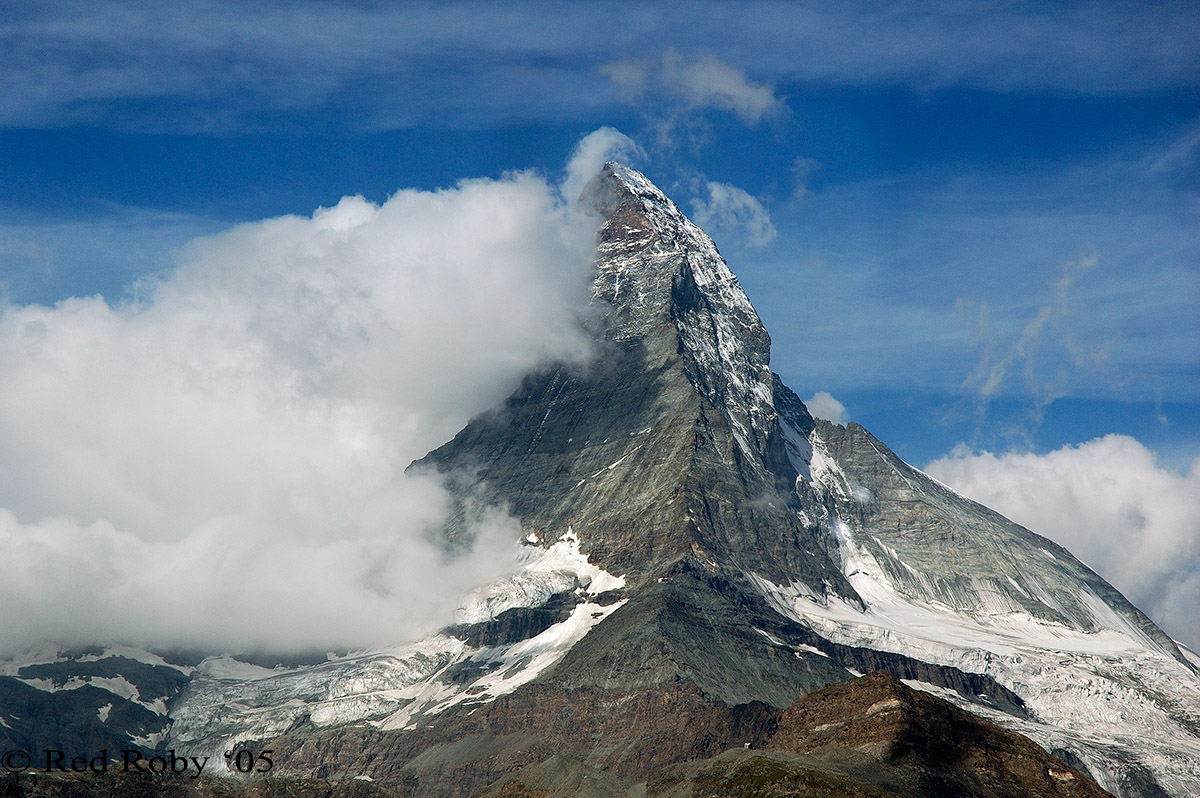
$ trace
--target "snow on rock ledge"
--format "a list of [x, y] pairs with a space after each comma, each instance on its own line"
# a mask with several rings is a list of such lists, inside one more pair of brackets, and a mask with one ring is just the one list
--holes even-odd
[[[536, 547], [528, 562], [512, 577], [482, 589], [469, 597], [457, 614], [461, 624], [489, 621], [508, 609], [538, 606], [554, 595], [574, 590], [582, 599], [566, 618], [531, 638], [510, 645], [476, 648], [443, 632], [409, 644], [372, 651], [298, 669], [267, 670], [223, 657], [202, 662], [186, 694], [174, 709], [169, 744], [207, 752], [217, 758], [241, 741], [268, 739], [284, 734], [303, 715], [319, 727], [363, 722], [382, 729], [404, 729], [458, 704], [487, 702], [525, 685], [558, 661], [576, 642], [626, 602], [594, 603], [588, 597], [623, 587], [625, 580], [591, 564], [580, 551], [578, 537], [570, 530], [545, 550]], [[447, 678], [454, 669], [478, 670], [480, 676], [465, 683]]]

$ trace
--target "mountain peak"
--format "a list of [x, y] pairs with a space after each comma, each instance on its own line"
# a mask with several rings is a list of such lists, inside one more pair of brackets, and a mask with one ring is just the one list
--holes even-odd
[[749, 300], [711, 238], [685, 216], [678, 207], [642, 174], [616, 163], [608, 163], [592, 185], [591, 196], [604, 218], [598, 241], [597, 273], [592, 295], [612, 305], [605, 335], [611, 340], [642, 338], [653, 347], [652, 339], [658, 339], [665, 357], [673, 350], [682, 357], [687, 378], [709, 401], [724, 408], [744, 454], [761, 457], [768, 446], [763, 433], [771, 429], [774, 417], [769, 335]]
[[598, 176], [602, 180], [611, 177], [620, 183], [632, 194], [643, 197], [652, 204], [668, 206], [675, 208], [675, 203], [642, 173], [615, 161], [610, 161], [605, 163]]
[[[652, 246], [660, 257], [670, 254], [685, 255], [694, 269], [698, 286], [733, 286], [737, 289], [723, 294], [727, 302], [757, 317], [751, 304], [709, 236], [686, 217], [674, 202], [640, 172], [614, 162], [608, 162], [585, 191], [584, 196], [600, 213], [604, 220], [599, 239], [599, 262], [602, 270], [628, 268], [636, 263], [628, 256]], [[636, 265], [654, 267], [655, 261], [643, 262]], [[671, 265], [673, 261], [665, 260], [663, 265]]]
[[[521, 522], [526, 560], [519, 572], [465, 603], [460, 623], [413, 643], [277, 672], [200, 663], [162, 721], [163, 747], [212, 754], [269, 744], [289, 774], [368, 776], [417, 796], [464, 796], [514, 771], [539, 779], [569, 769], [583, 782], [595, 774], [607, 784], [655, 784], [668, 765], [723, 770], [733, 781], [785, 765], [787, 781], [827, 754], [820, 778], [860, 782], [858, 794], [881, 794], [858, 776], [954, 786], [902, 794], [1095, 794], [1086, 778], [1123, 797], [1200, 794], [1200, 680], [1182, 652], [1123, 597], [1059, 546], [958, 495], [906, 464], [863, 428], [817, 421], [770, 369], [770, 338], [711, 239], [639, 172], [609, 163], [585, 192], [600, 215], [594, 288], [596, 355], [587, 365], [551, 365], [530, 374], [509, 398], [413, 465], [439, 474], [457, 503], [447, 536], [467, 535], [473, 514], [499, 508]], [[0, 676], [14, 707], [45, 688], [44, 676], [101, 672], [82, 660]], [[46, 695], [93, 702], [87, 715], [106, 721], [105, 695], [63, 690]], [[979, 716], [1030, 738], [1077, 770], [976, 721]], [[0, 743], [33, 749], [34, 737], [18, 739], [0, 716]], [[877, 669], [892, 674], [852, 681]]]
[[[608, 163], [585, 193], [601, 216], [592, 300], [602, 314], [598, 357], [586, 369], [554, 368], [531, 376], [497, 413], [477, 420], [424, 462], [449, 476], [473, 468], [460, 490], [479, 502], [505, 505], [547, 541], [571, 529], [591, 563], [626, 578], [627, 603], [576, 644], [544, 679], [567, 689], [641, 689], [686, 682], [726, 706], [756, 700], [786, 706], [786, 695], [838, 679], [837, 674], [885, 667], [1044, 742], [1072, 738], [1069, 748], [1111, 787], [1122, 780], [1153, 785], [1132, 761], [1150, 762], [1176, 784], [1200, 784], [1200, 770], [1169, 764], [1180, 751], [1200, 751], [1200, 681], [1170, 640], [1103, 580], [1054, 544], [953, 493], [903, 462], [864, 429], [815, 422], [802, 403], [770, 370], [770, 337], [713, 241], [639, 171]], [[1114, 706], [1072, 688], [1079, 668], [1142, 726], [1168, 729], [1170, 754], [1116, 747], [1095, 737], [1088, 724], [1100, 724]], [[1155, 711], [1173, 683], [1188, 697]]]
[[[660, 578], [680, 562], [734, 565], [778, 576], [802, 574], [807, 581], [856, 601], [854, 593], [819, 543], [797, 518], [796, 475], [776, 409], [775, 378], [769, 368], [770, 339], [749, 300], [712, 240], [640, 172], [609, 162], [582, 195], [601, 215], [592, 298], [602, 317], [598, 357], [584, 369], [561, 367], [531, 376], [498, 415], [479, 419], [423, 462], [451, 474], [468, 461], [479, 464], [472, 491], [483, 493], [483, 501], [504, 501], [536, 527], [561, 535], [570, 527], [604, 568], [636, 578]], [[545, 474], [535, 467], [542, 459], [566, 467]], [[521, 490], [495, 492], [496, 486], [518, 483]], [[808, 418], [796, 399], [792, 416]]]

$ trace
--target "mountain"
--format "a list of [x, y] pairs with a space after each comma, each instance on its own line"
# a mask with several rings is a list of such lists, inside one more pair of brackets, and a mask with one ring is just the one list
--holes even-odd
[[[154, 738], [146, 725], [113, 728], [94, 694], [79, 705], [105, 733], [223, 762], [224, 752], [271, 750], [279, 774], [327, 779], [363, 779], [399, 795], [775, 795], [810, 788], [840, 795], [1095, 795], [1149, 796], [1200, 794], [1200, 678], [1196, 662], [1106, 582], [1058, 546], [948, 489], [905, 463], [863, 428], [822, 422], [770, 371], [770, 337], [712, 241], [639, 172], [609, 163], [585, 193], [602, 218], [594, 290], [596, 355], [587, 366], [554, 366], [530, 375], [503, 405], [472, 420], [454, 439], [411, 466], [442, 478], [457, 502], [446, 533], [450, 545], [468, 545], [469, 519], [498, 506], [521, 520], [523, 568], [465, 600], [457, 624], [413, 643], [309, 664], [249, 663], [234, 657], [124, 659], [162, 668], [164, 691], [85, 669], [120, 658], [112, 650], [8, 666], [0, 690], [59, 696], [68, 685], [123, 692], [126, 701], [160, 710]], [[0, 735], [15, 746], [35, 736], [0, 704]]]

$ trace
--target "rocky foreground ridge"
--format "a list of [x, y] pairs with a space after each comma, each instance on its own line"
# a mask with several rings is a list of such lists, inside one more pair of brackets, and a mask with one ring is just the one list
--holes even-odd
[[[727, 719], [748, 741], [741, 747], [729, 747], [728, 731], [708, 730], [725, 740], [727, 750], [710, 757], [684, 759], [653, 772], [639, 784], [562, 752], [514, 770], [475, 794], [479, 798], [544, 798], [556, 796], [607, 798], [611, 796], [746, 798], [771, 795], [813, 795], [876, 798], [891, 796], [954, 796], [977, 795], [1090, 797], [1108, 795], [1087, 776], [1045, 752], [1033, 742], [930, 695], [910, 688], [890, 673], [881, 671], [813, 692], [782, 711], [758, 703]], [[140, 795], [173, 798], [376, 798], [407, 793], [362, 780], [270, 780], [247, 783], [225, 780], [113, 776], [109, 777], [9, 778], [7, 794], [36, 798], [66, 794], [81, 798]]]
[[56, 735], [86, 727], [90, 746], [112, 742], [220, 756], [227, 751], [272, 749], [278, 776], [319, 778], [336, 787], [408, 796], [527, 795], [1097, 795], [1200, 795], [1200, 680], [1195, 662], [1119, 593], [1060, 547], [946, 488], [903, 462], [863, 428], [817, 421], [769, 368], [769, 335], [711, 240], [639, 173], [610, 163], [587, 190], [602, 218], [595, 285], [597, 355], [587, 367], [554, 367], [529, 376], [515, 394], [412, 467], [440, 474], [458, 499], [449, 539], [463, 535], [470, 514], [499, 505], [519, 518], [526, 533], [522, 571], [466, 600], [457, 624], [423, 641], [325, 662], [262, 667], [226, 657], [186, 658], [102, 651], [10, 667], [0, 678], [0, 744], [45, 746], [47, 702], [67, 702], [86, 724], [62, 723]]

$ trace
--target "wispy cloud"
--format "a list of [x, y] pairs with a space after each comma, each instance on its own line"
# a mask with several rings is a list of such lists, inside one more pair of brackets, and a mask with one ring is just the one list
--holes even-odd
[[1061, 388], [1045, 381], [1039, 374], [1036, 351], [1052, 321], [1062, 322], [1071, 316], [1070, 294], [1073, 287], [1083, 274], [1097, 265], [1098, 256], [1094, 249], [1083, 256], [1064, 265], [1060, 277], [1053, 285], [1050, 300], [1038, 307], [1033, 319], [1024, 325], [1017, 340], [1006, 347], [998, 358], [994, 353], [995, 343], [992, 339], [986, 305], [982, 306], [976, 343], [982, 351], [979, 366], [966, 378], [965, 385], [976, 387], [983, 402], [991, 400], [1001, 388], [1014, 368], [1020, 367], [1029, 393], [1045, 403], [1051, 401], [1059, 395]]
[[629, 137], [614, 128], [605, 126], [588, 134], [577, 144], [567, 167], [562, 186], [563, 197], [569, 202], [574, 202], [578, 198], [588, 182], [598, 173], [607, 161], [617, 161], [628, 164], [646, 156], [640, 146]]
[[764, 247], [776, 238], [778, 230], [772, 225], [769, 212], [760, 201], [742, 189], [727, 183], [707, 181], [703, 184], [703, 195], [692, 198], [693, 216], [698, 224], [711, 230], [715, 235], [724, 232], [740, 235], [750, 247]]
[[813, 173], [819, 169], [820, 163], [814, 159], [798, 155], [793, 161], [791, 170], [793, 179], [793, 185], [791, 196], [792, 200], [802, 200], [808, 197], [811, 193], [809, 189], [809, 180]]
[[709, 109], [719, 109], [735, 113], [745, 124], [756, 124], [768, 115], [783, 110], [783, 102], [769, 85], [749, 80], [745, 72], [709, 55], [687, 58], [673, 48], [668, 48], [659, 59], [621, 61], [606, 65], [601, 71], [625, 92], [635, 104], [661, 104], [672, 113], [687, 113]]
[[[946, 405], [960, 401], [959, 413], [990, 413], [980, 445], [1025, 444], [1046, 401], [1056, 396], [1109, 397], [1131, 402], [1195, 402], [1197, 345], [1194, 305], [1200, 285], [1193, 188], [1168, 184], [1149, 173], [1145, 146], [1096, 160], [1082, 159], [1053, 168], [926, 170], [888, 180], [830, 183], [803, 203], [785, 203], [771, 209], [781, 239], [761, 260], [736, 265], [748, 290], [769, 323], [780, 371], [798, 385], [824, 386], [840, 397], [857, 390], [907, 387], [939, 394]], [[826, 268], [797, 270], [811, 252]]]
[[600, 70], [629, 89], [666, 91], [682, 103], [723, 108], [752, 123], [779, 106], [773, 84], [903, 85], [923, 89], [958, 86], [1004, 91], [1041, 90], [1104, 94], [1197, 87], [1200, 76], [1192, 66], [1200, 55], [1200, 11], [1194, 3], [1090, 3], [1037, 7], [981, 2], [968, 7], [913, 2], [888, 4], [815, 2], [800, 6], [763, 0], [731, 6], [715, 2], [694, 3], [686, 14], [668, 13], [654, 4], [571, 3], [547, 13], [543, 3], [486, 4], [482, 2], [381, 4], [286, 3], [238, 4], [222, 0], [195, 0], [163, 6], [124, 2], [70, 0], [52, 5], [29, 3], [7, 8], [0, 26], [0, 57], [6, 68], [0, 87], [0, 124], [22, 127], [96, 123], [119, 127], [218, 131], [289, 122], [376, 128], [569, 118], [615, 106], [620, 97]]
[[[977, 430], [989, 427], [1001, 430], [1000, 436], [1019, 448], [1031, 448], [1048, 408], [1058, 399], [1099, 387], [1135, 401], [1153, 397], [1161, 407], [1161, 390], [1153, 378], [1147, 379], [1144, 364], [1130, 363], [1127, 354], [1118, 363], [1116, 354], [1131, 347], [1122, 334], [1118, 315], [1109, 318], [1107, 328], [1086, 317], [1096, 315], [1100, 306], [1094, 289], [1077, 297], [1079, 284], [1102, 261], [1098, 252], [1090, 246], [1085, 254], [1064, 263], [1045, 300], [1032, 311], [1032, 317], [1007, 338], [993, 329], [991, 309], [987, 302], [973, 303], [958, 299], [955, 306], [961, 317], [975, 317], [970, 342], [979, 359], [962, 384], [974, 403]], [[989, 416], [995, 399], [1018, 400], [1019, 411], [1010, 410], [1007, 419], [999, 423]], [[1139, 383], [1134, 390], [1127, 390], [1135, 380]], [[1139, 293], [1157, 289], [1147, 285]], [[1167, 421], [1158, 409], [1159, 422]], [[1132, 302], [1137, 294], [1130, 293], [1128, 300]], [[1012, 319], [1016, 309], [1006, 311]]]
[[1151, 152], [1148, 159], [1148, 171], [1153, 174], [1164, 174], [1183, 171], [1190, 168], [1195, 170], [1200, 154], [1200, 121], [1197, 121], [1172, 140]]

